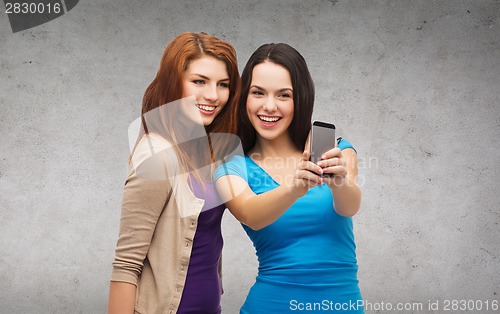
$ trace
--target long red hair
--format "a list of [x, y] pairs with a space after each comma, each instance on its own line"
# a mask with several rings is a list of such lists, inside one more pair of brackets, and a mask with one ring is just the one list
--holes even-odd
[[[206, 133], [224, 133], [237, 134], [237, 115], [241, 86], [241, 82], [237, 64], [236, 50], [228, 43], [214, 36], [209, 35], [203, 32], [197, 33], [186, 32], [175, 37], [164, 49], [156, 76], [145, 91], [142, 103], [141, 117], [142, 125], [140, 138], [143, 133], [150, 133], [144, 115], [152, 110], [182, 98], [182, 85], [184, 74], [191, 62], [204, 56], [210, 56], [225, 63], [230, 80], [229, 87], [229, 97], [227, 103], [210, 125], [205, 126]], [[182, 143], [181, 134], [176, 134], [172, 128], [175, 124], [176, 114], [157, 118], [162, 119], [162, 124], [166, 130], [162, 135], [173, 144]], [[196, 169], [192, 159], [197, 157], [177, 146], [176, 151], [182, 165], [186, 170]], [[204, 154], [214, 161], [214, 155], [220, 156], [226, 149], [221, 141], [217, 144], [211, 143], [211, 154]]]

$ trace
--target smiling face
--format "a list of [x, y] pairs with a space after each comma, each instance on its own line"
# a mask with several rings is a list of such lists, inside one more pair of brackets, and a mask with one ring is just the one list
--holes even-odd
[[291, 78], [287, 69], [280, 65], [267, 61], [255, 66], [252, 73], [252, 79], [247, 99], [247, 115], [259, 138], [272, 141], [284, 137], [289, 137], [288, 132], [288, 128], [293, 120], [294, 110], [293, 91]]
[[[215, 118], [221, 111], [228, 101], [230, 91], [229, 86], [230, 80], [225, 63], [211, 56], [204, 56], [190, 62], [184, 73], [182, 84], [183, 89], [182, 98], [194, 96], [196, 100], [195, 111], [191, 110], [183, 110], [187, 115], [192, 117], [192, 121], [199, 121], [199, 117], [193, 117], [193, 115], [200, 115], [204, 126], [206, 126], [212, 123]], [[192, 108], [183, 108], [186, 109], [194, 109]]]

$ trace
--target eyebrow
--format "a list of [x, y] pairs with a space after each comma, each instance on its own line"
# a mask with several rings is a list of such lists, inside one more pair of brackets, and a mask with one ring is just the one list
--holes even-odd
[[[194, 73], [191, 75], [195, 75], [200, 77], [206, 80], [210, 80], [211, 79], [206, 76], [201, 74]], [[230, 81], [230, 78], [227, 78], [219, 80], [219, 82], [224, 81]]]
[[[291, 88], [282, 88], [277, 91], [280, 92], [289, 91], [293, 93], [293, 89]], [[260, 90], [265, 90], [264, 88], [257, 85], [251, 85], [250, 88], [256, 88]]]

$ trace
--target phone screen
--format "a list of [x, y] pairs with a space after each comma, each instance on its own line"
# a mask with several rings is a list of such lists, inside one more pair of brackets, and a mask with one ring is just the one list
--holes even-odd
[[331, 149], [335, 147], [336, 143], [335, 134], [335, 126], [330, 123], [318, 121], [314, 121], [312, 125], [311, 138], [310, 145], [311, 157], [311, 161], [315, 163], [321, 160], [322, 154]]

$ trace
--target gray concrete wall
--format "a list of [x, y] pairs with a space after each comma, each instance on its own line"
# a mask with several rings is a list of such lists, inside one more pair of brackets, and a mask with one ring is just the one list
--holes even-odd
[[[164, 46], [176, 35], [185, 31], [204, 31], [230, 41], [239, 52], [240, 70], [254, 49], [266, 42], [286, 42], [297, 48], [307, 60], [316, 83], [317, 101], [314, 116], [336, 122], [340, 135], [350, 140], [359, 151], [363, 199], [362, 211], [354, 218], [358, 251], [360, 285], [365, 299], [384, 313], [381, 303], [414, 302], [424, 305], [420, 313], [443, 312], [446, 300], [481, 300], [483, 307], [500, 298], [500, 226], [499, 191], [500, 129], [499, 83], [500, 73], [500, 0], [445, 1], [415, 0], [394, 1], [315, 1], [82, 1], [67, 14], [39, 27], [12, 34], [6, 13], [0, 14], [0, 118], [2, 139], [0, 155], [0, 313], [105, 313], [110, 271], [118, 229], [121, 195], [128, 155], [127, 126], [139, 115], [141, 96], [154, 75]], [[251, 243], [233, 217], [227, 212], [224, 218], [224, 313], [237, 313], [256, 274], [257, 265]], [[439, 311], [430, 311], [427, 304], [439, 302]]]

